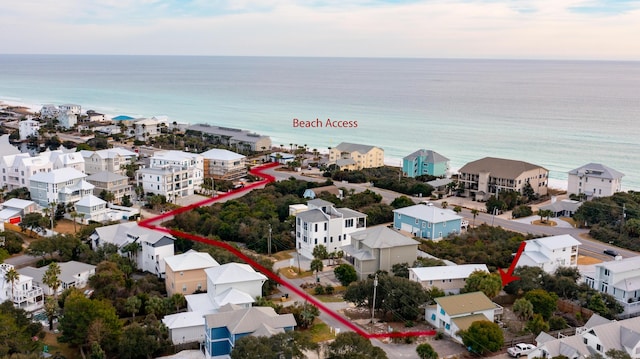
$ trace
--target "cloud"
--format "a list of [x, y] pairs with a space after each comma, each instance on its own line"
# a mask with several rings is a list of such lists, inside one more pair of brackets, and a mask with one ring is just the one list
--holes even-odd
[[596, 58], [625, 59], [640, 59], [640, 48], [634, 46], [636, 33], [640, 33], [640, 7], [636, 1], [590, 0], [534, 0], [516, 2], [504, 0], [315, 0], [197, 0], [171, 1], [137, 0], [103, 0], [95, 1], [59, 0], [55, 8], [44, 8], [36, 1], [22, 0], [5, 13], [0, 13], [0, 38], [6, 52], [23, 53], [53, 52], [59, 53], [191, 54], [210, 55], [350, 56], [419, 57]]

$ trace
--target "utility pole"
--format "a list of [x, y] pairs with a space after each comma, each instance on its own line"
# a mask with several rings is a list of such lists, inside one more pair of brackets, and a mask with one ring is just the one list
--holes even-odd
[[372, 305], [372, 316], [371, 323], [373, 327], [374, 321], [375, 311], [375, 307], [376, 295], [378, 283], [378, 275], [376, 274], [375, 273], [374, 282], [373, 300]]
[[491, 226], [494, 226], [494, 223], [495, 217], [498, 211], [498, 208], [496, 207], [494, 207], [493, 212], [493, 214]]
[[620, 228], [620, 236], [622, 236], [623, 229], [626, 216], [625, 210], [626, 211], [625, 203], [623, 203], [622, 208], [622, 216]]
[[272, 228], [271, 224], [269, 224], [268, 235], [268, 254], [270, 257], [271, 253], [271, 240]]

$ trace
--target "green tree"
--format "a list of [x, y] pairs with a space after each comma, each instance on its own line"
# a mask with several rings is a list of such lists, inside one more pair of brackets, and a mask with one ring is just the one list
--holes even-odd
[[306, 358], [304, 351], [316, 349], [318, 345], [312, 342], [310, 334], [298, 331], [288, 331], [290, 332], [281, 333], [268, 337], [264, 337], [246, 336], [239, 339], [236, 343], [230, 355], [232, 359], [259, 358], [282, 358], [302, 359]]
[[386, 359], [387, 355], [381, 348], [373, 346], [370, 341], [370, 340], [354, 332], [345, 332], [337, 335], [334, 341], [328, 345], [327, 352], [327, 359]]
[[61, 273], [61, 268], [55, 261], [49, 264], [42, 278], [42, 283], [49, 287], [53, 292], [54, 297], [57, 299], [58, 293], [58, 288], [60, 287], [61, 283], [60, 277]]
[[132, 318], [135, 318], [135, 315], [140, 311], [142, 304], [142, 303], [141, 299], [136, 296], [131, 296], [126, 299], [124, 305], [125, 311], [132, 314]]
[[29, 213], [23, 216], [22, 220], [19, 225], [22, 231], [28, 229], [37, 232], [41, 232], [49, 226], [49, 219], [45, 218], [39, 213]]
[[186, 299], [184, 295], [180, 293], [174, 293], [170, 298], [171, 304], [175, 307], [176, 313], [179, 312], [181, 308], [186, 307], [187, 301], [186, 303]]
[[533, 317], [534, 311], [533, 304], [524, 298], [518, 298], [514, 303], [512, 308], [513, 312], [517, 315], [520, 320], [528, 320]]
[[71, 344], [76, 346], [83, 345], [88, 342], [89, 327], [95, 321], [101, 321], [104, 330], [103, 340], [100, 344], [104, 349], [106, 342], [112, 345], [116, 342], [121, 330], [122, 325], [116, 313], [115, 309], [108, 301], [87, 299], [80, 290], [71, 290], [64, 301], [63, 314], [59, 321], [59, 327], [61, 334], [59, 341]]
[[556, 309], [557, 307], [558, 296], [554, 293], [550, 293], [545, 290], [541, 289], [535, 289], [525, 294], [525, 298], [533, 305], [534, 312], [540, 314], [544, 320], [548, 320]]
[[485, 320], [477, 321], [472, 323], [467, 330], [461, 330], [458, 334], [462, 339], [464, 344], [471, 352], [483, 355], [490, 352], [494, 352], [501, 349], [504, 343], [504, 336], [498, 324]]
[[310, 264], [310, 269], [316, 273], [316, 281], [318, 282], [319, 280], [318, 273], [323, 270], [323, 264], [322, 260], [318, 259], [313, 259]]
[[334, 270], [334, 274], [338, 280], [343, 286], [347, 286], [351, 283], [357, 281], [357, 274], [354, 268], [348, 264], [344, 263], [337, 266]]
[[453, 211], [457, 214], [461, 213], [462, 211], [462, 207], [458, 205], [456, 205], [455, 207], [454, 205]]
[[157, 317], [161, 317], [165, 315], [167, 310], [165, 302], [162, 297], [154, 296], [148, 299], [145, 306], [145, 312], [148, 314], [152, 314]]
[[496, 273], [487, 273], [487, 272], [478, 270], [470, 274], [465, 283], [465, 287], [463, 288], [463, 292], [467, 293], [471, 292], [482, 291], [487, 297], [492, 298], [498, 295], [498, 294], [502, 288], [502, 284], [501, 277]]
[[125, 328], [121, 337], [118, 343], [118, 358], [129, 359], [145, 359], [151, 357], [155, 357], [168, 347], [169, 343], [166, 328], [154, 318], [145, 321], [144, 326], [135, 322]]
[[416, 347], [416, 351], [420, 359], [438, 359], [438, 354], [429, 343], [423, 343], [421, 344], [420, 344]]
[[12, 267], [5, 271], [4, 280], [6, 282], [11, 284], [11, 300], [13, 301], [15, 298], [15, 283], [18, 279], [19, 281], [20, 274], [15, 270], [16, 269]]
[[549, 325], [540, 314], [534, 314], [532, 319], [528, 320], [525, 325], [525, 330], [537, 336], [540, 332], [549, 330]]
[[397, 209], [406, 207], [414, 205], [415, 203], [412, 199], [408, 197], [403, 195], [403, 196], [398, 197], [393, 200], [390, 205], [394, 208]]
[[391, 272], [396, 276], [405, 278], [409, 278], [409, 267], [408, 263], [404, 262], [405, 263], [398, 263], [393, 265], [391, 269]]
[[119, 291], [125, 287], [125, 273], [120, 269], [116, 263], [108, 261], [103, 261], [96, 266], [95, 274], [89, 279], [89, 283], [94, 290], [93, 297], [99, 299], [106, 299], [115, 300]]
[[315, 259], [318, 259], [323, 260], [328, 258], [328, 253], [327, 248], [323, 245], [316, 245], [313, 250], [312, 254]]
[[51, 332], [54, 328], [53, 327], [53, 320], [57, 317], [60, 310], [59, 304], [57, 299], [53, 297], [47, 297], [45, 300], [44, 310], [48, 320], [49, 325], [49, 329]]
[[314, 306], [309, 303], [300, 304], [296, 302], [294, 305], [288, 306], [281, 309], [279, 314], [293, 314], [294, 317], [299, 327], [305, 329], [310, 327], [313, 323], [315, 319], [320, 313], [318, 308]]
[[37, 352], [39, 348], [38, 343], [31, 339], [41, 333], [43, 327], [38, 323], [34, 323], [27, 317], [27, 313], [23, 310], [15, 307], [11, 301], [6, 301], [0, 304], [0, 357], [4, 358], [10, 355], [20, 353], [33, 353]]

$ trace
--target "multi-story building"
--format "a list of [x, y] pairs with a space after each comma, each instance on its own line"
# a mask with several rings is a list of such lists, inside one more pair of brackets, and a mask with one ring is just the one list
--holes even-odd
[[95, 186], [93, 192], [94, 195], [99, 196], [104, 191], [111, 193], [114, 195], [113, 203], [118, 204], [122, 203], [124, 196], [132, 196], [132, 188], [129, 182], [129, 178], [120, 174], [118, 174], [106, 171], [102, 171], [88, 176], [85, 180]]
[[423, 175], [429, 175], [438, 177], [442, 177], [446, 176], [449, 169], [449, 159], [432, 150], [421, 149], [403, 158], [402, 170], [405, 176], [414, 178]]
[[168, 234], [138, 226], [137, 222], [127, 222], [124, 223], [96, 228], [89, 238], [94, 249], [108, 243], [114, 244], [118, 249], [120, 255], [129, 257], [134, 261], [137, 269], [152, 273], [162, 278], [165, 276], [165, 258], [174, 255], [174, 244], [175, 238]]
[[56, 106], [52, 104], [47, 104], [43, 105], [40, 111], [40, 114], [42, 118], [53, 118], [57, 117], [59, 111], [57, 107], [58, 106]]
[[58, 263], [60, 270], [59, 276], [60, 284], [55, 294], [53, 288], [48, 287], [43, 281], [45, 274], [49, 268], [49, 265], [40, 268], [28, 267], [18, 269], [19, 273], [33, 278], [34, 285], [41, 287], [46, 295], [60, 294], [65, 290], [69, 288], [83, 288], [87, 286], [89, 278], [94, 275], [96, 266], [75, 261]]
[[341, 250], [341, 246], [350, 244], [347, 235], [353, 232], [366, 228], [366, 215], [362, 213], [346, 208], [335, 208], [333, 203], [320, 199], [308, 200], [308, 210], [296, 213], [296, 246], [298, 253], [307, 258], [313, 258], [313, 249], [318, 245], [324, 245], [329, 253]]
[[462, 228], [467, 226], [468, 222], [451, 210], [434, 206], [431, 202], [427, 204], [418, 204], [393, 210], [394, 214], [394, 220], [393, 224], [394, 228], [411, 233], [415, 236], [427, 239], [435, 240], [443, 238], [451, 234], [460, 233]]
[[578, 263], [578, 248], [581, 243], [570, 235], [565, 234], [554, 236], [534, 239], [525, 241], [526, 245], [524, 250], [517, 264], [518, 267], [523, 266], [532, 266], [539, 267], [549, 274], [553, 274], [560, 267], [577, 267]]
[[138, 119], [133, 122], [134, 138], [139, 141], [145, 141], [151, 138], [159, 136], [162, 132], [162, 128], [167, 126], [167, 119], [161, 118], [151, 117], [153, 118], [144, 118]]
[[360, 170], [364, 168], [374, 168], [384, 166], [384, 150], [376, 146], [348, 143], [344, 142], [330, 149], [329, 158], [329, 164], [336, 164], [340, 169], [355, 170]]
[[96, 151], [81, 150], [80, 152], [85, 162], [85, 173], [89, 175], [105, 171], [123, 175], [126, 170], [126, 166], [136, 157], [136, 153], [120, 148], [113, 148], [111, 149], [107, 149]]
[[144, 193], [151, 193], [165, 196], [169, 202], [174, 202], [179, 198], [193, 194], [200, 189], [203, 182], [203, 159], [201, 155], [178, 151], [165, 151], [161, 152], [156, 152], [150, 159], [150, 167], [140, 169], [136, 172], [137, 184], [142, 186]]
[[244, 130], [233, 128], [213, 126], [206, 124], [199, 124], [188, 127], [187, 131], [201, 135], [204, 137], [209, 137], [213, 143], [231, 147], [238, 151], [244, 152], [249, 151], [264, 151], [270, 149], [272, 145], [270, 137]]
[[26, 140], [30, 137], [39, 137], [40, 123], [32, 119], [27, 119], [19, 123], [19, 128], [20, 140], [22, 141]]
[[374, 274], [378, 271], [384, 271], [391, 272], [393, 266], [397, 264], [406, 263], [414, 263], [417, 257], [418, 242], [384, 225], [379, 225], [348, 234], [350, 244], [342, 246], [346, 259], [353, 265], [359, 278], [363, 279], [370, 275]]
[[83, 197], [91, 195], [93, 191], [94, 186], [84, 180], [87, 176], [83, 173], [72, 168], [63, 168], [47, 172], [37, 173], [31, 176], [29, 190], [33, 201], [44, 207], [48, 207], [52, 203], [66, 204], [71, 203], [75, 203]]
[[197, 291], [207, 292], [207, 277], [205, 270], [212, 267], [219, 266], [219, 263], [206, 252], [198, 252], [191, 249], [185, 253], [168, 257], [165, 258], [166, 267], [165, 286], [169, 297], [176, 293], [180, 293], [184, 295], [191, 294]]
[[582, 271], [583, 281], [590, 287], [600, 292], [612, 295], [624, 308], [621, 317], [637, 316], [640, 311], [640, 256], [595, 264], [593, 271]]
[[590, 163], [568, 172], [568, 187], [567, 191], [569, 194], [584, 195], [588, 198], [604, 197], [611, 196], [616, 193], [621, 191], [621, 184], [624, 174], [614, 169], [598, 163]]
[[241, 178], [247, 174], [246, 156], [224, 149], [212, 149], [201, 154], [204, 161], [204, 177], [216, 180], [235, 180]]
[[57, 107], [60, 112], [68, 112], [74, 115], [79, 116], [81, 113], [81, 106], [76, 104], [64, 104]]
[[1, 171], [0, 186], [12, 190], [17, 188], [28, 187], [31, 176], [36, 174], [49, 172], [54, 169], [67, 168], [73, 168], [80, 172], [84, 172], [84, 160], [77, 152], [65, 152], [60, 149], [55, 151], [47, 151], [40, 153], [36, 156], [32, 157], [28, 153], [10, 154], [0, 157], [0, 165]]
[[540, 166], [521, 161], [489, 157], [484, 158], [468, 163], [459, 170], [459, 181], [464, 188], [463, 193], [465, 197], [470, 197], [477, 201], [486, 201], [492, 196], [496, 195], [501, 191], [507, 191], [511, 190], [522, 193], [527, 184], [530, 185], [534, 193], [538, 195], [546, 195], [548, 187], [548, 170]]
[[0, 263], [0, 302], [4, 302], [10, 300], [16, 308], [24, 309], [26, 311], [32, 312], [43, 308], [44, 304], [44, 293], [42, 288], [34, 285], [32, 277], [23, 274], [19, 274], [17, 280], [12, 282], [6, 280], [6, 273], [15, 268], [11, 265], [6, 263]]

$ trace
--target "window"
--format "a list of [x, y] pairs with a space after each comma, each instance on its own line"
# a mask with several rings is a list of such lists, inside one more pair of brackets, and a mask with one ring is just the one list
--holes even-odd
[[324, 230], [326, 231], [328, 228], [328, 224], [326, 221], [324, 224]]
[[583, 342], [584, 344], [588, 344], [588, 339], [583, 337]]
[[180, 276], [183, 276], [185, 274], [182, 272], [180, 272]]
[[426, 226], [426, 222], [423, 222], [422, 224], [422, 228], [425, 228]]
[[333, 236], [331, 236], [330, 239], [330, 243], [333, 243]]
[[342, 238], [342, 237], [340, 234], [338, 237], [338, 241], [340, 242]]
[[443, 308], [440, 309], [440, 314], [445, 315], [445, 312]]
[[603, 351], [602, 350], [602, 348], [600, 344], [596, 344], [596, 350], [599, 352]]
[[436, 315], [434, 312], [431, 316], [431, 320], [434, 321], [435, 321], [436, 317]]
[[187, 288], [186, 284], [184, 284], [182, 288], [182, 291], [185, 292], [186, 292]]
[[416, 217], [415, 222], [415, 224], [418, 224], [418, 220]]
[[445, 329], [448, 330], [450, 329], [450, 324], [447, 323], [445, 326]]
[[317, 238], [314, 239], [314, 244], [317, 245]]
[[318, 224], [316, 224], [318, 223], [314, 224], [314, 232], [317, 232], [318, 230]]

